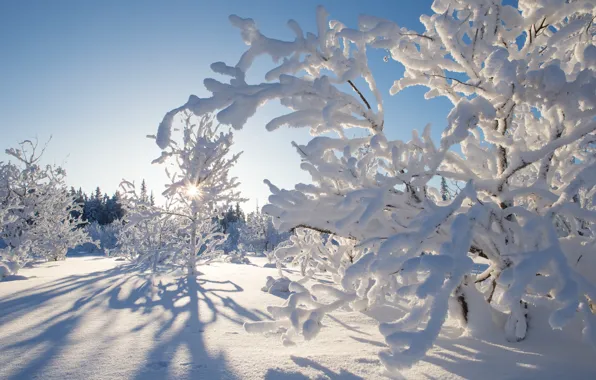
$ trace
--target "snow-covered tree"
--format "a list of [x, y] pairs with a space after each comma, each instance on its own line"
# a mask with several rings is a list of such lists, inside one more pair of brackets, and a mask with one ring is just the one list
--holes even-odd
[[159, 271], [164, 264], [170, 268], [178, 266], [180, 263], [174, 259], [174, 255], [184, 246], [183, 237], [178, 236], [178, 221], [170, 210], [172, 203], [168, 202], [162, 206], [152, 205], [147, 198], [137, 192], [133, 183], [124, 180], [120, 186], [124, 195], [123, 200], [126, 213], [122, 230], [118, 233], [117, 250], [114, 254], [126, 257], [140, 267], [150, 269], [154, 272]]
[[228, 208], [218, 220], [219, 224], [219, 231], [227, 235], [226, 241], [223, 247], [226, 253], [236, 251], [239, 245], [242, 232], [245, 228], [245, 217], [237, 202], [236, 207], [229, 206]]
[[101, 225], [97, 222], [90, 223], [84, 226], [84, 228], [90, 238], [97, 242], [97, 246], [105, 253], [109, 255], [111, 251], [118, 247], [118, 243], [119, 235], [123, 228], [122, 220], [118, 220], [109, 224]]
[[229, 172], [242, 153], [231, 155], [230, 149], [233, 143], [233, 135], [231, 131], [223, 132], [220, 124], [214, 125], [212, 116], [204, 115], [198, 118], [190, 113], [174, 113], [170, 114], [170, 123], [177, 115], [182, 120], [181, 136], [172, 136], [171, 129], [160, 128], [155, 139], [162, 152], [161, 156], [152, 162], [167, 165], [166, 172], [170, 180], [163, 194], [170, 203], [172, 208], [163, 212], [165, 216], [172, 215], [182, 219], [181, 229], [178, 233], [188, 242], [182, 250], [181, 255], [185, 258], [187, 271], [191, 274], [196, 273], [197, 260], [199, 256], [207, 257], [218, 251], [218, 246], [225, 241], [226, 235], [216, 231], [215, 221], [220, 212], [235, 203], [244, 201], [237, 189], [239, 183], [236, 178], [229, 176]]
[[244, 245], [251, 246], [257, 250], [266, 252], [271, 251], [282, 241], [288, 239], [288, 234], [277, 230], [274, 225], [271, 216], [268, 215], [260, 211], [257, 206], [257, 211], [247, 214], [245, 226], [242, 229], [240, 239]]
[[65, 184], [65, 171], [61, 168], [48, 165], [43, 167], [40, 163], [45, 148], [39, 151], [37, 142], [26, 140], [16, 148], [7, 149], [6, 153], [17, 161], [2, 164], [2, 183], [3, 205], [5, 217], [0, 234], [7, 246], [2, 253], [3, 260], [10, 263], [9, 266], [14, 273], [33, 256], [54, 260], [64, 259], [69, 248], [91, 241], [85, 231], [77, 227], [81, 224], [82, 205], [75, 203], [75, 196], [69, 193]]
[[73, 216], [73, 211], [78, 213], [82, 211], [82, 206], [73, 202], [73, 197], [67, 192], [62, 179], [52, 182], [52, 187], [42, 190], [48, 192], [46, 199], [36, 205], [32, 224], [30, 225], [29, 236], [36, 242], [34, 254], [42, 256], [49, 260], [56, 261], [65, 259], [68, 249], [87, 243], [92, 241], [86, 230], [80, 227], [81, 219]]
[[[596, 139], [596, 13], [594, 1], [520, 0], [517, 9], [498, 0], [434, 0], [432, 15], [419, 18], [426, 29], [421, 34], [376, 17], [361, 16], [355, 30], [338, 21], [330, 21], [324, 8], [317, 9], [317, 34], [305, 33], [295, 21], [287, 22], [296, 37], [286, 42], [262, 35], [253, 20], [230, 16], [231, 23], [239, 29], [248, 48], [234, 67], [218, 61], [210, 67], [217, 73], [231, 77], [229, 84], [206, 78], [204, 85], [213, 95], [205, 100], [192, 95], [187, 103], [167, 114], [160, 127], [161, 136], [168, 136], [173, 115], [185, 109], [200, 115], [216, 111], [218, 121], [239, 129], [265, 102], [278, 100], [292, 112], [271, 120], [266, 126], [269, 131], [283, 126], [308, 127], [315, 137], [306, 145], [293, 144], [303, 161], [301, 167], [310, 173], [313, 184], [297, 184], [294, 190], [282, 190], [267, 181], [272, 193], [264, 210], [272, 216], [280, 229], [307, 228], [354, 241], [366, 253], [345, 269], [336, 286], [317, 285], [309, 289], [296, 285], [285, 306], [268, 308], [277, 321], [247, 324], [249, 330], [287, 329], [283, 342], [290, 344], [300, 335], [307, 339], [315, 338], [325, 314], [345, 305], [355, 310], [369, 310], [383, 306], [385, 321], [378, 326], [390, 348], [380, 353], [381, 362], [392, 373], [413, 365], [434, 343], [449, 313], [473, 332], [492, 313], [506, 313], [505, 336], [512, 341], [526, 338], [528, 313], [539, 312], [535, 304], [550, 308], [550, 326], [562, 329], [576, 314], [585, 321], [584, 337], [596, 345], [596, 319], [589, 307], [596, 298], [594, 241], [596, 211], [586, 202], [577, 201], [579, 194], [593, 194], [596, 181], [593, 146]], [[383, 99], [368, 63], [367, 49], [384, 49], [390, 58], [406, 67], [403, 76], [394, 82], [391, 95], [416, 85], [428, 88], [425, 98], [446, 97], [453, 105], [439, 144], [435, 144], [427, 127], [420, 136], [414, 129], [411, 141], [389, 140], [384, 129], [395, 126], [385, 119]], [[265, 74], [265, 83], [248, 84], [245, 76], [258, 56], [268, 56], [278, 64]], [[465, 185], [453, 199], [443, 200], [439, 190], [428, 183], [438, 175]], [[489, 269], [477, 276], [472, 273], [472, 258], [480, 254], [490, 261]], [[369, 136], [349, 138], [346, 129], [361, 128]], [[328, 305], [315, 301], [321, 293], [338, 299]]]
[[[9, 235], [6, 232], [7, 228], [12, 229], [12, 227], [18, 219], [17, 215], [15, 215], [14, 210], [18, 210], [16, 203], [17, 199], [11, 195], [9, 183], [14, 176], [16, 169], [15, 165], [7, 165], [3, 162], [0, 162], [0, 217], [1, 237], [5, 245], [7, 243], [3, 240]], [[21, 265], [21, 260], [15, 260], [15, 258], [19, 257], [9, 250], [5, 250], [4, 252], [0, 251], [0, 257], [9, 253], [10, 253], [12, 260], [8, 262], [0, 259], [0, 281], [5, 277], [17, 272]]]

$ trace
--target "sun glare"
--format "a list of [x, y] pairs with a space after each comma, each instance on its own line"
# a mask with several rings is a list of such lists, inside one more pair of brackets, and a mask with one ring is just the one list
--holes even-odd
[[187, 196], [191, 198], [196, 198], [200, 197], [201, 193], [200, 189], [195, 185], [188, 185], [185, 191]]

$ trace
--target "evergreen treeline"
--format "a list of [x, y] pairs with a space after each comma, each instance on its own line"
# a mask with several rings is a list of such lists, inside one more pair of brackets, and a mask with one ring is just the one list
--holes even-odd
[[240, 206], [237, 202], [235, 207], [231, 206], [229, 208], [223, 215], [219, 220], [219, 225], [220, 223], [222, 233], [230, 233], [230, 229], [234, 224], [239, 222], [246, 223], [246, 217], [244, 212]]
[[[106, 225], [111, 223], [116, 220], [121, 219], [124, 215], [124, 209], [121, 203], [120, 194], [117, 192], [110, 196], [102, 193], [98, 186], [93, 194], [85, 194], [80, 187], [78, 191], [73, 188], [70, 189], [70, 193], [75, 199], [75, 203], [82, 204], [83, 206], [82, 219], [85, 224], [96, 222], [101, 225]], [[79, 216], [80, 212], [75, 212], [75, 216]]]
[[[73, 186], [70, 190], [70, 195], [74, 197], [75, 203], [83, 205], [83, 212], [82, 219], [86, 225], [95, 222], [100, 225], [106, 225], [122, 218], [125, 214], [125, 210], [122, 205], [120, 192], [116, 191], [112, 196], [102, 192], [98, 186], [91, 194], [84, 193], [80, 187], [77, 191]], [[242, 223], [246, 223], [246, 215], [238, 203], [234, 206], [230, 206], [218, 220], [220, 227], [220, 231], [224, 233], [229, 233], [231, 226], [238, 222]], [[141, 200], [152, 205], [155, 204], [153, 193], [148, 194], [147, 187], [144, 179], [141, 184], [140, 193]], [[73, 216], [80, 216], [79, 211]]]
[[[82, 219], [86, 225], [95, 222], [100, 225], [106, 225], [120, 219], [125, 215], [125, 211], [122, 205], [120, 193], [117, 191], [110, 196], [101, 192], [101, 188], [97, 187], [94, 192], [89, 195], [83, 192], [80, 187], [78, 191], [71, 186], [70, 193], [75, 199], [75, 203], [83, 204], [83, 212]], [[154, 197], [152, 193], [148, 195], [147, 187], [144, 179], [141, 184], [140, 195], [142, 199], [146, 202], [154, 206]], [[73, 216], [79, 216], [78, 212]]]

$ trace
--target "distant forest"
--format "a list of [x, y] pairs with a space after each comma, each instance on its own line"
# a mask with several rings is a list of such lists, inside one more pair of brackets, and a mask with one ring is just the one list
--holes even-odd
[[[79, 204], [83, 206], [82, 218], [83, 222], [81, 226], [94, 223], [101, 225], [108, 225], [118, 220], [122, 220], [126, 213], [126, 209], [122, 202], [121, 194], [117, 191], [111, 195], [102, 192], [100, 188], [96, 187], [95, 191], [90, 194], [83, 192], [81, 187], [77, 190], [72, 186], [69, 192], [74, 198], [74, 203]], [[239, 222], [246, 223], [246, 216], [238, 202], [234, 207], [230, 206], [218, 219], [222, 233], [230, 233], [229, 228], [232, 224]], [[151, 205], [155, 205], [155, 199], [152, 191], [148, 191], [145, 180], [143, 180], [140, 189], [140, 196], [141, 200]], [[80, 216], [80, 212], [74, 210], [72, 213], [74, 217]]]

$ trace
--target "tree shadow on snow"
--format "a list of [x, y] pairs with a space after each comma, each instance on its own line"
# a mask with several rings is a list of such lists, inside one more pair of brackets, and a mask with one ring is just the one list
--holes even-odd
[[[57, 305], [54, 313], [46, 313], [35, 323], [15, 332], [5, 340], [13, 343], [6, 345], [0, 343], [0, 350], [4, 355], [0, 355], [0, 368], [6, 368], [18, 360], [27, 360], [8, 378], [13, 379], [30, 379], [38, 377], [66, 348], [71, 334], [79, 324], [83, 315], [79, 310], [88, 305], [92, 305], [98, 295], [110, 288], [112, 283], [102, 284], [102, 281], [120, 274], [126, 268], [116, 268], [103, 272], [97, 272], [81, 275], [74, 275], [28, 289], [16, 292], [6, 299], [0, 301], [0, 327], [12, 321], [31, 317], [42, 307], [48, 307], [53, 304], [55, 300], [79, 289], [83, 289], [91, 294], [86, 297], [80, 298], [71, 307], [60, 310]], [[15, 357], [7, 353], [13, 350], [18, 353], [28, 353], [25, 357], [19, 355]], [[33, 336], [28, 336], [27, 332], [42, 330]]]
[[[483, 339], [466, 336], [462, 336], [455, 339], [449, 339], [449, 335], [457, 335], [457, 333], [446, 331], [447, 339], [441, 338], [434, 345], [441, 350], [432, 352], [424, 358], [423, 362], [431, 363], [455, 375], [465, 378], [478, 378], [480, 374], [490, 374], [491, 378], [548, 379], [555, 379], [574, 378], [581, 379], [596, 378], [596, 366], [592, 367], [581, 365], [572, 357], [573, 353], [565, 353], [566, 339], [556, 339], [562, 347], [553, 346], [552, 341], [548, 345], [552, 348], [551, 352], [545, 350], [545, 346], [536, 341], [529, 334], [526, 340], [515, 343], [508, 343], [501, 331], [491, 336], [488, 335]], [[582, 363], [590, 363], [582, 359]]]
[[[232, 281], [217, 281], [189, 276], [155, 284], [151, 276], [141, 275], [125, 264], [112, 269], [80, 275], [73, 275], [25, 290], [13, 293], [10, 297], [0, 300], [0, 326], [24, 317], [35, 322], [21, 329], [11, 330], [11, 335], [4, 337], [4, 342], [13, 342], [7, 345], [0, 342], [0, 369], [9, 369], [9, 379], [23, 379], [42, 378], [50, 366], [52, 373], [68, 373], [68, 366], [87, 366], [89, 373], [97, 376], [96, 368], [114, 371], [104, 375], [118, 376], [118, 363], [111, 364], [109, 368], [93, 365], [107, 357], [121, 339], [126, 339], [125, 334], [134, 344], [140, 333], [151, 335], [138, 343], [149, 344], [143, 359], [137, 356], [134, 375], [128, 373], [127, 377], [139, 379], [186, 378], [234, 379], [238, 377], [228, 370], [224, 354], [214, 354], [207, 350], [204, 336], [205, 328], [222, 318], [240, 326], [247, 320], [255, 321], [270, 317], [258, 310], [250, 310], [238, 304], [228, 295], [244, 291]], [[84, 352], [82, 362], [64, 365], [64, 355], [75, 344], [88, 339], [94, 342], [83, 346], [86, 351], [92, 346], [93, 352]], [[122, 314], [129, 317], [139, 314], [137, 326], [125, 332], [113, 330]], [[72, 291], [82, 295], [69, 304], [58, 298], [68, 297]], [[127, 352], [121, 352], [118, 360], [127, 361]], [[89, 313], [103, 317], [90, 320]]]
[[333, 321], [340, 325], [344, 328], [350, 331], [352, 331], [363, 335], [370, 336], [370, 334], [365, 332], [358, 328], [350, 325], [342, 321], [336, 317], [330, 314], [327, 314], [327, 317]]
[[[292, 361], [297, 365], [303, 368], [310, 368], [319, 372], [317, 377], [324, 376], [331, 380], [362, 380], [363, 378], [341, 368], [339, 374], [330, 369], [310, 359], [302, 357], [291, 356]], [[297, 380], [310, 379], [310, 377], [298, 372], [288, 372], [277, 369], [269, 369], [264, 378], [267, 380], [290, 380], [288, 379]]]
[[288, 292], [273, 290], [268, 291], [264, 292], [266, 293], [282, 299], [287, 300], [292, 293], [288, 291]]
[[[5, 282], [16, 281], [27, 280], [28, 278], [28, 277], [20, 275], [10, 275], [5, 277], [0, 281]], [[35, 277], [30, 277], [33, 278]]]
[[[138, 369], [134, 379], [165, 378], [173, 365], [184, 368], [178, 369], [176, 377], [180, 377], [180, 372], [184, 372], [182, 376], [190, 378], [237, 378], [234, 374], [227, 370], [225, 357], [221, 353], [214, 355], [207, 351], [203, 335], [207, 326], [216, 322], [218, 318], [223, 317], [239, 325], [243, 324], [243, 319], [260, 320], [256, 313], [242, 307], [224, 294], [244, 291], [243, 289], [231, 281], [213, 281], [192, 276], [177, 279], [174, 283], [160, 283], [153, 285], [149, 280], [146, 286], [138, 289], [121, 301], [118, 296], [119, 289], [114, 289], [110, 298], [110, 307], [116, 309], [129, 309], [134, 312], [150, 313], [155, 309], [161, 309], [170, 315], [165, 318], [160, 314], [159, 328], [153, 333], [154, 345], [147, 354], [145, 364]], [[174, 357], [179, 350], [185, 350], [188, 354], [188, 359], [183, 362], [175, 362]], [[215, 303], [215, 298], [222, 303], [224, 307], [218, 307]], [[143, 329], [146, 325], [140, 325], [135, 330]]]

